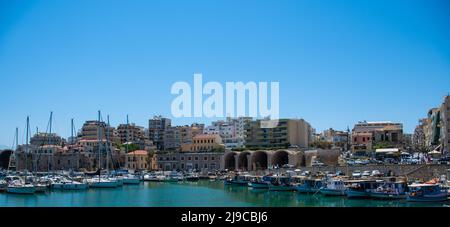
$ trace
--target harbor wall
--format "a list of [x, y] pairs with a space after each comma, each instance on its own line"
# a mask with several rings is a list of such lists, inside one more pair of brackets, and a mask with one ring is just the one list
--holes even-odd
[[329, 171], [333, 172], [340, 171], [347, 175], [351, 175], [354, 171], [358, 170], [362, 172], [367, 171], [377, 170], [382, 173], [386, 173], [391, 172], [395, 176], [406, 176], [409, 178], [415, 179], [428, 180], [443, 175], [447, 175], [447, 170], [450, 169], [450, 165], [436, 164], [407, 165], [395, 164], [387, 164], [385, 165], [373, 165], [351, 166], [332, 166], [310, 167], [299, 167], [300, 170], [305, 171], [309, 171], [313, 173], [320, 172]]

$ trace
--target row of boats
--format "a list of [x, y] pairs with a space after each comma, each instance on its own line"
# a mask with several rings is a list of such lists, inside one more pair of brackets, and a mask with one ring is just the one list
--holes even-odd
[[189, 173], [185, 174], [174, 171], [169, 172], [158, 172], [134, 174], [127, 173], [115, 174], [101, 174], [95, 175], [73, 174], [51, 174], [41, 175], [28, 173], [12, 174], [8, 174], [0, 179], [0, 192], [5, 192], [13, 194], [27, 194], [42, 193], [52, 189], [61, 190], [85, 190], [89, 188], [116, 188], [126, 184], [137, 185], [144, 181], [172, 182], [185, 181], [196, 181], [203, 178], [196, 173]]
[[319, 178], [307, 176], [294, 176], [272, 175], [260, 176], [242, 175], [236, 174], [224, 180], [225, 185], [234, 185], [247, 186], [256, 189], [275, 191], [296, 191], [300, 193], [306, 193], [315, 194], [319, 193], [328, 196], [346, 196], [349, 198], [363, 198], [386, 199], [403, 199], [414, 202], [443, 202], [447, 201], [450, 194], [447, 185], [439, 183], [435, 180], [423, 183], [413, 183], [409, 184], [404, 178], [390, 178], [356, 179], [350, 179], [346, 177], [329, 177]]

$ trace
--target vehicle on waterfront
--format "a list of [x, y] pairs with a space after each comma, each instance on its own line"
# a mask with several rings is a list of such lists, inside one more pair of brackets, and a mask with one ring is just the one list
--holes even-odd
[[381, 177], [385, 174], [382, 173], [378, 170], [372, 170], [371, 174], [369, 175], [372, 177]]
[[361, 171], [357, 170], [353, 172], [352, 175], [353, 178], [361, 178], [362, 174]]
[[317, 160], [314, 160], [312, 164], [310, 165], [318, 167], [322, 166], [326, 165], [325, 164]]
[[342, 196], [346, 195], [347, 188], [343, 180], [338, 178], [331, 178], [325, 182], [325, 185], [321, 188], [320, 189], [320, 193], [327, 196]]
[[272, 176], [270, 180], [269, 186], [269, 190], [272, 191], [294, 191], [295, 189], [294, 185], [291, 184], [291, 178], [286, 176]]
[[371, 176], [371, 171], [364, 171], [361, 175], [361, 177], [366, 178]]
[[388, 180], [377, 180], [374, 185], [372, 189], [369, 190], [369, 196], [370, 198], [381, 199], [402, 199], [406, 198], [408, 189], [407, 183], [405, 181], [401, 180], [394, 179], [390, 179]]
[[407, 201], [412, 202], [443, 202], [448, 200], [448, 192], [447, 190], [442, 188], [439, 184], [412, 184], [408, 186], [409, 190], [409, 192], [407, 195]]
[[369, 197], [369, 190], [372, 189], [372, 186], [375, 181], [371, 180], [350, 180], [346, 182], [347, 184], [347, 189], [346, 194], [348, 198], [365, 198]]

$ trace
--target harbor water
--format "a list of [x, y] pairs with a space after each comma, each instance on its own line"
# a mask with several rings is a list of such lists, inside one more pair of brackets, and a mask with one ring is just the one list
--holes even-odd
[[20, 195], [0, 193], [0, 207], [318, 207], [406, 207], [429, 206], [441, 207], [449, 205], [444, 203], [414, 203], [403, 200], [389, 201], [365, 199], [349, 199], [344, 196], [330, 197], [323, 196], [319, 194], [313, 195], [302, 194], [295, 192], [282, 192], [263, 190], [257, 190], [241, 186], [230, 186], [224, 185], [222, 181], [201, 180], [197, 182], [145, 182], [138, 185], [125, 185], [121, 187], [110, 189], [104, 189], [92, 188], [82, 191], [66, 191], [52, 190], [45, 193], [30, 195]]

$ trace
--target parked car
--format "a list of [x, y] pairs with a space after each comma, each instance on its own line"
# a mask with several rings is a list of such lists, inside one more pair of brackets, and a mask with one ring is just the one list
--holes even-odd
[[446, 156], [448, 157], [443, 157], [439, 159], [438, 160], [438, 164], [450, 164], [450, 156]]
[[381, 177], [385, 174], [383, 174], [378, 170], [374, 170], [371, 172], [371, 176], [376, 177]]
[[371, 175], [371, 171], [364, 171], [361, 176], [364, 177], [369, 177]]
[[357, 170], [352, 173], [352, 177], [356, 178], [360, 178], [362, 175], [361, 171]]
[[315, 160], [314, 162], [313, 160], [312, 166], [324, 166], [325, 164], [319, 161]]
[[341, 171], [337, 171], [336, 174], [336, 176], [346, 176], [344, 175], [346, 174]]
[[347, 166], [348, 164], [350, 166], [355, 165], [355, 161], [353, 160], [347, 160], [346, 164], [347, 162]]
[[294, 165], [288, 164], [286, 164], [281, 167], [283, 168], [294, 168]]

